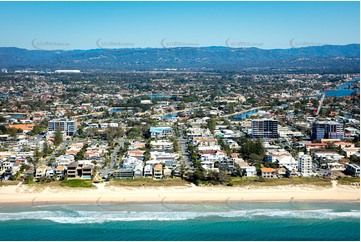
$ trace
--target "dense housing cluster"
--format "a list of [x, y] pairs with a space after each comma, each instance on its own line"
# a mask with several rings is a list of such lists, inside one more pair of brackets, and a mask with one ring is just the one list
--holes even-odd
[[74, 179], [84, 179], [100, 182], [116, 179], [149, 179], [160, 180], [183, 179], [196, 184], [222, 184], [233, 185], [234, 178], [263, 180], [274, 178], [310, 177], [337, 178], [348, 176], [359, 176], [360, 168], [359, 130], [360, 126], [359, 74], [299, 74], [249, 75], [190, 72], [154, 71], [149, 72], [99, 73], [60, 72], [56, 73], [1, 73], [0, 79], [0, 180], [21, 180], [27, 183]]

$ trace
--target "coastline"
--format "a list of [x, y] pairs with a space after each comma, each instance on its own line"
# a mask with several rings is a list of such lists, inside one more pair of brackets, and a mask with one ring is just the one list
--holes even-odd
[[181, 187], [125, 187], [105, 186], [105, 184], [98, 184], [95, 189], [77, 188], [62, 188], [58, 189], [46, 187], [40, 191], [33, 187], [25, 185], [17, 186], [6, 186], [0, 187], [0, 206], [20, 206], [22, 205], [39, 206], [67, 204], [68, 205], [88, 204], [93, 205], [100, 204], [151, 203], [193, 203], [212, 202], [216, 203], [253, 202], [290, 202], [294, 201], [301, 202], [320, 202], [324, 201], [333, 202], [359, 202], [360, 194], [360, 187], [344, 186], [334, 184], [329, 188], [302, 185], [298, 186], [256, 187], [224, 187], [220, 186], [208, 187], [185, 186]]

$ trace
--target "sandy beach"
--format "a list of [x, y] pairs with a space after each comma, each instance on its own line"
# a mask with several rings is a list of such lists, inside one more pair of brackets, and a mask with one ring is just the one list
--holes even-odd
[[40, 190], [27, 185], [9, 186], [0, 187], [0, 205], [10, 204], [14, 205], [18, 204], [39, 206], [43, 205], [68, 204], [92, 204], [115, 203], [132, 203], [130, 202], [157, 203], [210, 202], [229, 202], [260, 201], [265, 202], [280, 201], [284, 202], [289, 201], [351, 201], [355, 202], [359, 201], [360, 193], [359, 187], [345, 186], [339, 186], [334, 183], [332, 187], [328, 188], [299, 186], [255, 187], [222, 187], [218, 186], [212, 187], [198, 187], [194, 186], [174, 187], [119, 187], [105, 186], [105, 184], [97, 184], [95, 188], [91, 189], [73, 188], [46, 188]]

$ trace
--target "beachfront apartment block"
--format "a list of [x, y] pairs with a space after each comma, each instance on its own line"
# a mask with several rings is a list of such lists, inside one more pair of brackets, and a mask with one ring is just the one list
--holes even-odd
[[115, 171], [114, 170], [113, 176], [114, 178], [119, 179], [133, 179], [134, 175], [134, 169], [132, 168], [121, 168], [119, 169]]
[[313, 172], [312, 169], [313, 168], [312, 157], [303, 153], [304, 152], [299, 152], [298, 155], [298, 170], [301, 174], [302, 176], [306, 177], [311, 176]]
[[74, 162], [72, 163], [67, 166], [67, 174], [68, 178], [74, 178], [91, 179], [93, 174], [94, 164], [87, 160], [80, 160], [76, 162]]
[[269, 119], [259, 119], [257, 120], [252, 120], [251, 129], [251, 134], [252, 138], [278, 138], [278, 122], [277, 120]]
[[315, 121], [312, 126], [312, 130], [311, 139], [316, 140], [320, 140], [325, 138], [332, 139], [344, 139], [345, 134], [344, 133], [341, 123], [333, 121]]
[[72, 136], [76, 133], [77, 129], [77, 124], [76, 120], [60, 119], [56, 119], [58, 120], [52, 120], [48, 122], [48, 131], [55, 131], [59, 129], [60, 131], [65, 132], [66, 135], [68, 136]]

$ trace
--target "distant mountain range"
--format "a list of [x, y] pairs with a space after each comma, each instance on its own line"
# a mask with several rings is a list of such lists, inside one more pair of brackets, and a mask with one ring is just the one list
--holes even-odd
[[8, 47], [0, 48], [0, 68], [6, 68], [10, 71], [22, 69], [53, 71], [59, 69], [78, 69], [82, 71], [143, 71], [173, 69], [181, 71], [243, 72], [266, 73], [351, 73], [360, 72], [360, 44], [351, 44], [349, 45], [329, 45], [298, 48], [268, 50], [256, 48], [203, 47], [161, 48], [138, 48], [114, 49], [70, 50], [71, 51], [55, 50], [50, 51], [42, 50], [30, 50]]

